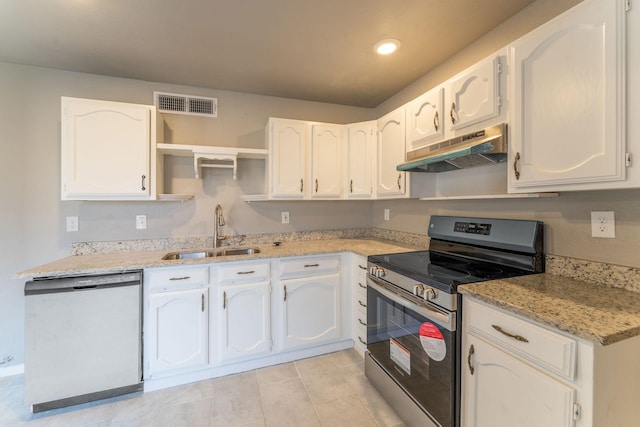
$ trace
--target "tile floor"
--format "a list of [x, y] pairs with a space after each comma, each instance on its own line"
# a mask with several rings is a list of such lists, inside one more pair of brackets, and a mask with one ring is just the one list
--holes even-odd
[[347, 350], [238, 374], [147, 393], [141, 393], [32, 415], [23, 401], [23, 376], [0, 378], [0, 426], [44, 426], [48, 427], [105, 426], [187, 426], [191, 427], [208, 426], [215, 427], [238, 426], [256, 427], [261, 426], [296, 427], [315, 426], [334, 427], [403, 426], [402, 421], [373, 388], [364, 375], [362, 357], [354, 350]]

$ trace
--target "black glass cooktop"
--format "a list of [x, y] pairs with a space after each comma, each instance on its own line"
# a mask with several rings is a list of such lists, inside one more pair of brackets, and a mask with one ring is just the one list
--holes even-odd
[[435, 282], [444, 284], [455, 289], [457, 285], [531, 274], [531, 271], [521, 269], [489, 262], [448, 255], [427, 250], [421, 251], [369, 256], [368, 260], [387, 270], [403, 275], [424, 283]]

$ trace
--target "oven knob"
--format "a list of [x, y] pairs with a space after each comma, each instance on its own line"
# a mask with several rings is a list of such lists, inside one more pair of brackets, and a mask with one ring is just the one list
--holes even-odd
[[382, 268], [377, 266], [373, 266], [370, 270], [370, 274], [378, 278], [381, 278], [385, 276], [385, 270]]
[[436, 298], [437, 294], [435, 289], [427, 287], [424, 287], [423, 294], [423, 299], [428, 301]]

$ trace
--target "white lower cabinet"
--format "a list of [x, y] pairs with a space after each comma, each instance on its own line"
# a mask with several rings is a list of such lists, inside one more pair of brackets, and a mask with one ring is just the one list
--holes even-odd
[[277, 329], [279, 336], [278, 342], [282, 350], [286, 350], [313, 345], [338, 339], [342, 336], [341, 319], [341, 290], [340, 259], [339, 256], [309, 257], [280, 260], [280, 279], [278, 283], [278, 294], [279, 300], [275, 303], [279, 319]]
[[[465, 426], [505, 426], [534, 427], [573, 426], [573, 405], [575, 397], [575, 390], [560, 381], [514, 357], [509, 353], [470, 334], [466, 342], [467, 357], [470, 361], [465, 374], [466, 381], [464, 406], [465, 410]], [[469, 365], [473, 370], [473, 374], [469, 369]]]
[[463, 306], [462, 383], [461, 425], [467, 427], [509, 427], [513, 426], [534, 427], [589, 427], [636, 426], [640, 413], [637, 397], [640, 392], [640, 368], [636, 362], [640, 349], [640, 337], [631, 338], [605, 346], [582, 340], [465, 296]]
[[271, 351], [270, 338], [270, 281], [238, 285], [222, 286], [217, 289], [217, 299], [222, 302], [222, 308], [218, 307], [215, 338], [220, 362], [226, 362], [240, 358], [251, 357], [267, 353]]
[[351, 260], [351, 303], [352, 335], [354, 342], [354, 347], [362, 356], [366, 350], [367, 338], [367, 284], [366, 280], [367, 266], [367, 259], [363, 256], [353, 254]]
[[169, 371], [179, 371], [189, 368], [205, 367], [208, 363], [208, 309], [209, 292], [208, 288], [198, 288], [165, 292], [151, 293], [148, 298], [148, 320], [145, 331], [144, 338], [149, 341], [145, 355], [147, 370], [144, 378], [151, 378], [156, 375], [165, 373]]
[[216, 297], [215, 322], [212, 328], [212, 335], [217, 354], [216, 361], [221, 363], [254, 357], [271, 352], [271, 303], [270, 262], [261, 262], [259, 263], [232, 263], [215, 267]]

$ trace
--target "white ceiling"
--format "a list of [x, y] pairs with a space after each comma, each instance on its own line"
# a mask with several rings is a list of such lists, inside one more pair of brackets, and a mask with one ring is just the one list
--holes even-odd
[[[188, 85], [366, 107], [375, 107], [493, 28], [530, 4], [534, 0], [0, 0], [0, 61], [144, 80]], [[373, 53], [373, 45], [382, 38], [398, 38], [403, 44], [398, 52], [388, 57], [381, 57]]]

